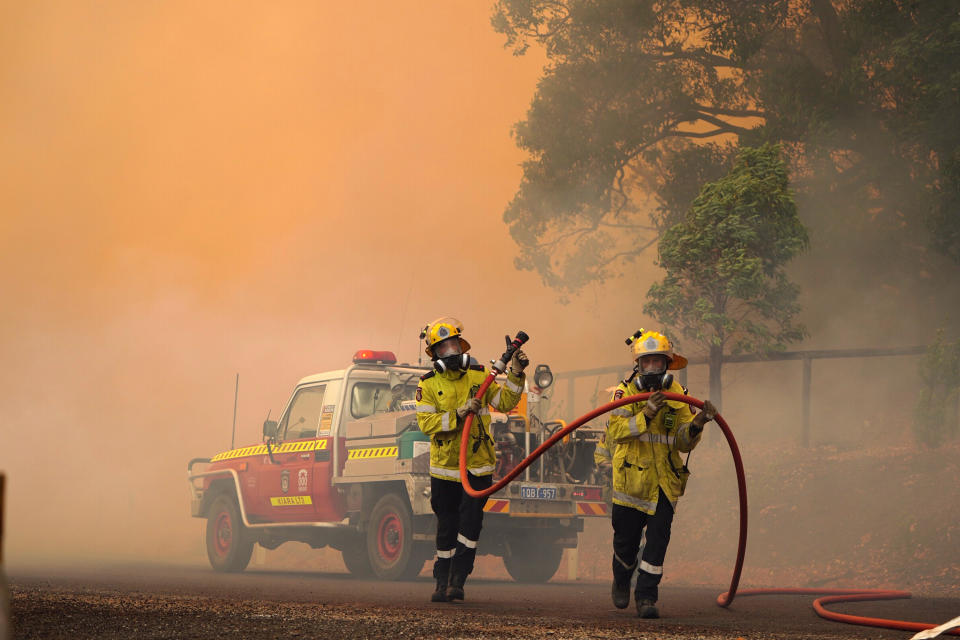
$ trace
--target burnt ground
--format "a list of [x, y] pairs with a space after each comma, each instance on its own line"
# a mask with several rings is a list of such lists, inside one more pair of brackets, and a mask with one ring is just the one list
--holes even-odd
[[[606, 583], [557, 581], [537, 586], [490, 579], [470, 579], [465, 604], [433, 604], [428, 601], [433, 583], [425, 577], [409, 582], [378, 582], [353, 579], [343, 573], [282, 571], [257, 569], [229, 576], [196, 566], [113, 567], [30, 570], [10, 572], [14, 638], [338, 638], [601, 638], [699, 639], [774, 638], [909, 638], [910, 633], [851, 626], [820, 619], [811, 609], [811, 598], [795, 596], [746, 597], [737, 600], [728, 611], [713, 604], [720, 588], [667, 586], [661, 590], [661, 620], [638, 620], [632, 607], [621, 612], [612, 606]], [[834, 605], [832, 609], [859, 615], [889, 617], [939, 623], [960, 614], [960, 598], [923, 598], [912, 600]]]

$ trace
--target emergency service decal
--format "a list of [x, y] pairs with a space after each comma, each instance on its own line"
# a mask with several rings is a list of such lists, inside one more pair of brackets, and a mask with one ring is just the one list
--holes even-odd
[[320, 418], [317, 436], [328, 436], [330, 435], [335, 405], [324, 405]]
[[281, 474], [281, 489], [283, 493], [287, 493], [289, 489], [289, 470], [283, 470]]
[[[272, 453], [279, 453], [302, 452], [318, 450], [326, 450], [328, 446], [328, 440], [324, 439], [319, 440], [297, 441], [286, 443], [271, 447]], [[266, 445], [256, 445], [232, 450], [220, 453], [211, 458], [211, 462], [254, 456], [266, 456], [268, 453]]]
[[614, 395], [614, 400], [618, 400], [622, 398], [623, 396], [623, 390], [621, 389], [617, 389]]
[[397, 457], [398, 453], [398, 446], [389, 446], [387, 447], [375, 447], [350, 449], [348, 452], [348, 460], [383, 458]]
[[298, 491], [302, 493], [307, 492], [308, 488], [308, 471], [305, 469], [299, 469], [297, 478], [298, 484]]
[[422, 400], [422, 390], [418, 385], [418, 387], [416, 391], [416, 401], [419, 402]]
[[281, 496], [279, 497], [271, 497], [270, 500], [271, 506], [287, 506], [308, 505], [312, 505], [312, 498], [309, 496]]

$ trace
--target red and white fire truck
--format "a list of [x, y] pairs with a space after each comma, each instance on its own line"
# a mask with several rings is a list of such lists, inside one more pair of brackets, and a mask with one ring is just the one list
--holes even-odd
[[[255, 543], [271, 550], [288, 541], [300, 541], [318, 549], [328, 545], [339, 550], [348, 569], [355, 575], [392, 579], [413, 578], [433, 555], [436, 523], [430, 507], [429, 440], [418, 430], [413, 398], [420, 378], [429, 368], [397, 363], [394, 355], [386, 351], [360, 350], [349, 367], [300, 379], [278, 421], [265, 420], [262, 442], [188, 462], [192, 516], [206, 519], [206, 548], [211, 565], [218, 571], [242, 571], [248, 565]], [[584, 427], [576, 431], [533, 464], [520, 477], [487, 501], [483, 535], [477, 553], [501, 556], [509, 574], [520, 582], [549, 581], [559, 567], [563, 548], [576, 548], [584, 517], [603, 517], [608, 514], [592, 453], [603, 431]], [[530, 386], [516, 409], [508, 414], [492, 413], [491, 431], [499, 454], [495, 480], [506, 474], [530, 452], [564, 424], [560, 421], [543, 421], [538, 414], [551, 379], [549, 368], [540, 364], [534, 377], [544, 387]]]

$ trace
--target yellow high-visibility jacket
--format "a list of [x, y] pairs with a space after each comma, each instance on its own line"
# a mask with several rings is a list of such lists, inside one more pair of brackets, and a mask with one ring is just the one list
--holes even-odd
[[[471, 365], [466, 372], [431, 372], [422, 376], [416, 395], [417, 420], [420, 430], [430, 437], [430, 473], [432, 477], [459, 482], [459, 456], [462, 422], [458, 423], [456, 410], [474, 396], [489, 373], [483, 365]], [[523, 392], [525, 375], [516, 376], [510, 372], [502, 387], [495, 382], [490, 385], [482, 401], [482, 408], [472, 422], [467, 454], [467, 467], [471, 474], [478, 476], [491, 475], [495, 469], [496, 461], [495, 447], [490, 430], [490, 406], [503, 413], [517, 406]]]
[[[668, 400], [652, 421], [648, 422], [642, 412], [646, 405], [645, 401], [623, 406], [611, 412], [606, 438], [607, 446], [615, 446], [613, 454], [613, 503], [633, 508], [649, 514], [655, 514], [660, 488], [674, 508], [684, 491], [689, 473], [684, 466], [679, 453], [691, 451], [699, 442], [702, 432], [693, 438], [689, 430], [694, 415], [686, 403]], [[614, 394], [613, 400], [641, 393], [636, 382], [620, 383]], [[684, 395], [685, 389], [675, 380], [667, 391]]]

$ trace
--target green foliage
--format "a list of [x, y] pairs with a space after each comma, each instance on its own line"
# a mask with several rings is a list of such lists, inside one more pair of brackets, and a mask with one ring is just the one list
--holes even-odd
[[945, 340], [943, 330], [939, 330], [936, 339], [929, 347], [919, 366], [919, 374], [923, 384], [914, 417], [914, 435], [918, 442], [930, 447], [938, 447], [950, 438], [956, 437], [958, 430], [958, 394], [960, 394], [960, 339], [951, 342]]
[[765, 352], [784, 349], [787, 343], [802, 339], [805, 330], [793, 320], [800, 308], [797, 303], [798, 287], [788, 280], [783, 267], [808, 245], [807, 231], [797, 216], [797, 209], [788, 186], [787, 171], [778, 146], [766, 145], [758, 148], [743, 147], [732, 170], [724, 177], [703, 187], [684, 220], [666, 230], [659, 245], [659, 264], [667, 272], [664, 280], [650, 287], [644, 311], [708, 349], [712, 346], [735, 352]]
[[[780, 142], [792, 166], [805, 219], [818, 227], [818, 247], [848, 255], [861, 250], [878, 266], [911, 264], [918, 272], [940, 273], [930, 247], [960, 264], [960, 113], [960, 15], [955, 0], [853, 0], [841, 3], [828, 0], [743, 2], [725, 0], [497, 0], [491, 22], [518, 56], [532, 44], [542, 46], [549, 60], [525, 119], [514, 127], [517, 144], [528, 152], [519, 189], [503, 215], [520, 250], [517, 266], [537, 271], [551, 287], [574, 292], [588, 282], [621, 273], [690, 207], [700, 185], [728, 171], [738, 146]], [[856, 248], [846, 239], [852, 236], [864, 239]], [[888, 275], [877, 270], [873, 277], [880, 283]], [[905, 235], [922, 241], [902, 243]]]

